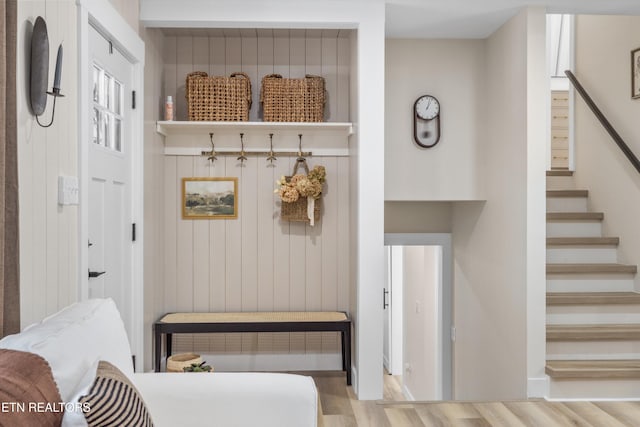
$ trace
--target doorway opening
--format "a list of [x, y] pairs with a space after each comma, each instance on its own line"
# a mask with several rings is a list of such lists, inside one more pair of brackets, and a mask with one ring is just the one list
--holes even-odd
[[386, 400], [451, 400], [453, 396], [452, 383], [452, 327], [451, 234], [427, 233], [423, 234], [385, 234], [386, 256], [386, 279], [383, 297], [384, 325], [383, 363], [385, 370]]
[[547, 14], [547, 57], [549, 85], [549, 123], [548, 134], [550, 159], [549, 157], [547, 170], [574, 170], [573, 147], [573, 91], [564, 70], [573, 70], [574, 58], [574, 16], [566, 14]]

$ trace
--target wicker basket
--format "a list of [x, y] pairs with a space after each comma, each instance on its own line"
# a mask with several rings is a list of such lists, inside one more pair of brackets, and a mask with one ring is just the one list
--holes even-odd
[[[281, 219], [286, 221], [297, 222], [304, 222], [311, 223], [307, 213], [307, 205], [308, 207], [307, 197], [300, 197], [296, 202], [281, 202]], [[306, 160], [302, 159], [297, 160], [291, 176], [286, 176], [285, 178], [288, 183], [291, 180], [292, 176], [298, 174], [298, 170], [301, 166], [308, 176], [309, 170]], [[317, 198], [314, 203], [314, 221], [318, 221], [320, 218], [321, 198]]]
[[244, 73], [232, 73], [229, 77], [209, 76], [204, 72], [192, 72], [186, 76], [186, 95], [188, 106], [188, 120], [193, 121], [247, 121], [249, 117], [249, 111], [252, 103], [251, 84], [249, 77]]
[[[307, 197], [301, 197], [295, 202], [281, 202], [281, 219], [284, 220], [294, 222], [305, 222], [309, 223], [310, 221], [307, 214]], [[314, 205], [314, 221], [319, 221], [320, 217], [321, 199], [316, 199]]]
[[308, 75], [302, 79], [289, 79], [277, 74], [270, 74], [262, 78], [261, 95], [260, 99], [263, 105], [263, 120], [273, 122], [324, 122], [325, 86], [324, 77]]
[[192, 353], [183, 353], [170, 356], [167, 361], [167, 372], [184, 372], [183, 368], [191, 366], [194, 363], [199, 364], [203, 362], [200, 355]]

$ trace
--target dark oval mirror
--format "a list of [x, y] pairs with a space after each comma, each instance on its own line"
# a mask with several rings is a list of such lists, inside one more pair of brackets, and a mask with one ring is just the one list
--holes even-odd
[[38, 16], [35, 22], [31, 42], [30, 87], [30, 101], [33, 114], [37, 116], [41, 115], [44, 111], [46, 107], [47, 97], [48, 70], [49, 60], [49, 43], [46, 23], [42, 17]]

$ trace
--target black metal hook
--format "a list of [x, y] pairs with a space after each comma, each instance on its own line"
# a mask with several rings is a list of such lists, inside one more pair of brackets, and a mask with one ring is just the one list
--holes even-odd
[[245, 160], [247, 160], [246, 154], [244, 148], [244, 143], [243, 139], [244, 133], [240, 133], [241, 145], [241, 149], [240, 156], [236, 159], [241, 161], [241, 163], [244, 163]]
[[216, 159], [217, 161], [217, 154], [215, 150], [215, 145], [213, 141], [213, 137], [214, 133], [209, 133], [211, 146], [212, 147], [211, 150], [210, 155], [207, 160], [214, 162]]
[[267, 160], [271, 162], [271, 165], [275, 159], [276, 161], [277, 159], [273, 150], [273, 133], [271, 133], [269, 134], [270, 140], [270, 150], [268, 154]]
[[299, 143], [298, 156], [297, 161], [304, 161], [305, 159], [303, 155], [302, 148], [302, 134], [298, 134], [299, 138]]

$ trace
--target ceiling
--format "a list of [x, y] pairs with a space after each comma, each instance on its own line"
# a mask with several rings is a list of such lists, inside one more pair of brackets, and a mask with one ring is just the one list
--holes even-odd
[[486, 38], [513, 16], [523, 7], [529, 5], [546, 7], [548, 13], [595, 14], [613, 14], [640, 15], [640, 0], [386, 0], [386, 37], [391, 38]]

